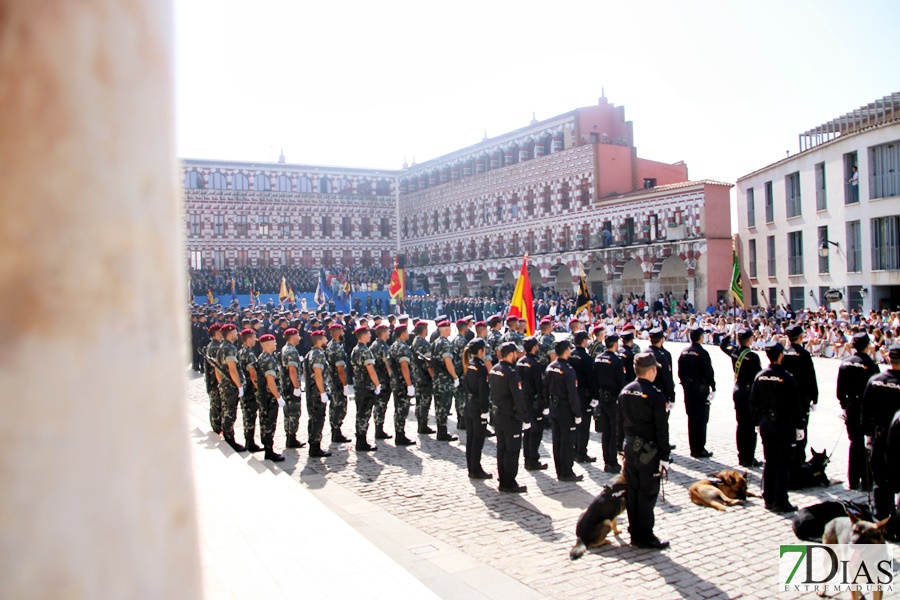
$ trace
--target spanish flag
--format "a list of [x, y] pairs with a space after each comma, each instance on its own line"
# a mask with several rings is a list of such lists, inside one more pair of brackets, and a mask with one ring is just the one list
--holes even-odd
[[214, 296], [212, 287], [209, 287], [207, 296], [208, 304], [211, 305], [216, 304], [219, 300]]
[[528, 270], [528, 255], [526, 254], [524, 258], [520, 275], [518, 279], [510, 305], [509, 311], [509, 315], [513, 316], [517, 316], [526, 323], [526, 336], [532, 336], [536, 329], [535, 324], [534, 309], [532, 292]]
[[282, 302], [289, 298], [289, 294], [288, 289], [286, 282], [286, 278], [282, 277], [279, 295], [279, 301]]
[[403, 299], [405, 296], [405, 278], [404, 269], [399, 269], [397, 260], [395, 257], [394, 264], [394, 269], [392, 273], [389, 289], [390, 297], [393, 299]]
[[289, 293], [288, 298], [291, 303], [295, 303], [296, 302], [296, 298], [292, 285], [291, 285], [289, 289]]

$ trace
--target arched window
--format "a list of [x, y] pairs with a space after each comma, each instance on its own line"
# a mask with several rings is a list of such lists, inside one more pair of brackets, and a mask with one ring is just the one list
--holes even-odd
[[299, 192], [304, 193], [310, 193], [314, 190], [310, 179], [305, 176], [301, 176], [298, 183]]
[[276, 181], [276, 190], [279, 192], [292, 192], [292, 187], [290, 178], [285, 175], [279, 175]]
[[319, 179], [319, 193], [328, 194], [332, 193], [332, 184], [331, 180], [324, 176]]
[[391, 195], [391, 188], [390, 183], [386, 180], [379, 180], [376, 186], [376, 195], [381, 196], [387, 196]]
[[271, 182], [269, 178], [266, 174], [261, 173], [256, 175], [255, 182], [255, 190], [260, 191], [271, 191]]
[[496, 211], [496, 222], [502, 222], [503, 218], [503, 198], [499, 198], [495, 201], [497, 202]]
[[204, 189], [205, 185], [202, 175], [196, 170], [192, 170], [185, 174], [185, 188], [190, 189]]
[[350, 181], [345, 178], [339, 179], [337, 193], [345, 192], [343, 193], [349, 193], [352, 187]]
[[372, 188], [371, 187], [371, 181], [364, 179], [357, 182], [357, 188], [356, 192], [358, 195], [362, 195], [366, 196], [371, 195]]
[[232, 177], [232, 189], [240, 191], [245, 191], [249, 190], [249, 181], [247, 177], [242, 173], [234, 173]]
[[222, 190], [227, 189], [227, 182], [226, 178], [224, 174], [220, 172], [214, 172], [211, 177], [211, 189]]

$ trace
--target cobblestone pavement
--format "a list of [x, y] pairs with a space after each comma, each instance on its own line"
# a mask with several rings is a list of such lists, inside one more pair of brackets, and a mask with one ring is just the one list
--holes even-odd
[[[670, 423], [671, 438], [677, 446], [670, 475], [656, 509], [656, 533], [672, 542], [671, 548], [663, 552], [634, 549], [628, 545], [627, 516], [619, 517], [623, 536], [575, 562], [569, 560], [576, 520], [610, 476], [602, 471], [602, 461], [575, 470], [586, 475], [582, 483], [557, 483], [551, 457], [549, 430], [545, 434], [542, 456], [551, 467], [541, 472], [519, 471], [518, 482], [529, 487], [521, 497], [497, 492], [494, 442], [488, 438], [482, 465], [496, 476], [489, 482], [471, 482], [466, 475], [463, 431], [459, 442], [439, 443], [430, 436], [416, 436], [419, 445], [398, 449], [391, 440], [378, 442], [378, 452], [357, 454], [350, 445], [331, 445], [332, 457], [310, 460], [305, 449], [284, 451], [290, 459], [282, 464], [297, 480], [306, 468], [327, 476], [328, 483], [342, 486], [406, 522], [468, 555], [506, 573], [548, 597], [576, 600], [608, 596], [648, 598], [767, 598], [792, 596], [776, 592], [778, 544], [795, 542], [789, 519], [766, 511], [760, 498], [724, 513], [690, 503], [687, 489], [694, 481], [724, 468], [738, 468], [734, 439], [735, 420], [730, 391], [733, 378], [729, 357], [709, 345], [719, 390], [711, 411], [708, 449], [715, 453], [711, 459], [695, 460], [688, 455], [686, 420], [680, 387]], [[834, 453], [827, 471], [832, 480], [845, 481], [848, 444], [834, 391], [839, 361], [814, 358], [819, 379], [820, 407], [811, 417], [809, 447]], [[827, 487], [790, 493], [791, 501], [801, 507], [828, 499], [865, 499], [865, 495], [849, 491], [842, 482]], [[189, 383], [191, 401], [207, 404], [202, 378]], [[343, 432], [352, 438], [354, 410], [352, 401]], [[759, 492], [760, 469], [750, 470], [751, 491]], [[588, 453], [600, 457], [599, 434], [593, 434]], [[676, 359], [685, 344], [665, 344]], [[275, 448], [283, 447], [284, 433], [279, 421]], [[411, 416], [406, 433], [415, 432], [415, 421]], [[236, 438], [242, 441], [239, 410]], [[393, 418], [387, 418], [386, 430], [392, 434]], [[305, 414], [299, 429], [305, 441]], [[756, 458], [762, 459], [761, 443]]]

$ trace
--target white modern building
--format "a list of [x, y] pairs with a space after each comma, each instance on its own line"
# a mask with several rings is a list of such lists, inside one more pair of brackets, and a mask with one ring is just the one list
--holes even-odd
[[[737, 180], [737, 202], [739, 230], [739, 250], [747, 303], [764, 307], [790, 303], [794, 309], [815, 308], [824, 303], [831, 308], [886, 309], [900, 308], [900, 91], [801, 134], [800, 152], [742, 177]], [[838, 295], [828, 290], [840, 290], [841, 300], [834, 301]]]

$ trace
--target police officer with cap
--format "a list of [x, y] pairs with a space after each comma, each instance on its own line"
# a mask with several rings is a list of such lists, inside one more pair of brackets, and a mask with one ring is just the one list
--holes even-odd
[[490, 393], [497, 439], [497, 458], [499, 491], [510, 493], [523, 493], [527, 490], [526, 486], [519, 485], [516, 480], [523, 430], [531, 427], [533, 416], [525, 401], [521, 381], [515, 367], [517, 354], [525, 350], [512, 342], [506, 342], [500, 346], [500, 361], [490, 371]]
[[871, 479], [868, 470], [862, 422], [862, 399], [869, 380], [881, 372], [869, 354], [870, 338], [865, 331], [854, 334], [852, 342], [855, 355], [843, 359], [838, 372], [836, 394], [841, 406], [849, 440], [848, 475], [848, 484], [851, 489], [871, 490]]
[[701, 344], [705, 331], [698, 326], [689, 331], [691, 344], [682, 351], [678, 361], [680, 382], [683, 388], [684, 393], [690, 451], [691, 456], [695, 458], [708, 458], [714, 454], [706, 449], [707, 427], [711, 402], [714, 398], [716, 385], [710, 356]]
[[595, 382], [594, 386], [599, 403], [595, 411], [602, 435], [601, 439], [605, 466], [604, 471], [608, 473], [618, 473], [622, 470], [617, 459], [617, 453], [621, 445], [618, 436], [618, 396], [626, 384], [625, 377], [625, 368], [618, 354], [619, 337], [613, 334], [604, 338], [605, 351], [596, 356], [593, 366]]
[[573, 349], [569, 340], [561, 340], [555, 344], [556, 359], [548, 365], [544, 375], [544, 387], [548, 395], [550, 409], [553, 455], [558, 481], [576, 482], [583, 480], [583, 475], [575, 475], [572, 467], [574, 463], [577, 426], [582, 422], [581, 404], [577, 387], [577, 376], [569, 361]]
[[643, 548], [662, 549], [669, 547], [669, 542], [658, 538], [653, 531], [655, 522], [654, 509], [660, 488], [660, 478], [663, 472], [668, 469], [670, 454], [668, 419], [665, 396], [653, 383], [661, 366], [657, 361], [653, 353], [648, 351], [636, 355], [634, 361], [636, 380], [626, 385], [619, 394], [619, 409], [623, 416], [625, 433], [625, 477], [627, 482], [626, 505], [632, 545]]
[[590, 428], [594, 408], [600, 405], [594, 390], [594, 382], [593, 361], [587, 351], [589, 336], [585, 330], [578, 330], [572, 335], [575, 346], [570, 357], [569, 362], [576, 374], [579, 398], [581, 403], [582, 422], [576, 427], [576, 452], [575, 461], [581, 464], [596, 462], [596, 458], [588, 455], [587, 450], [590, 437]]
[[862, 402], [862, 423], [867, 447], [870, 451], [870, 460], [873, 482], [873, 510], [875, 518], [880, 520], [889, 517], [896, 509], [892, 487], [896, 485], [898, 465], [886, 461], [888, 430], [895, 415], [900, 408], [900, 344], [896, 343], [889, 348], [890, 369], [871, 378], [866, 387]]
[[466, 422], [466, 456], [469, 478], [474, 479], [490, 479], [493, 477], [484, 471], [481, 461], [488, 418], [491, 409], [489, 372], [484, 360], [487, 347], [486, 342], [480, 338], [476, 338], [465, 347], [462, 354], [463, 390], [468, 395], [463, 409]]
[[720, 349], [731, 358], [735, 375], [735, 382], [733, 394], [737, 425], [736, 430], [736, 441], [739, 463], [743, 467], [757, 467], [762, 465], [755, 457], [757, 438], [755, 429], [757, 422], [754, 418], [750, 408], [750, 391], [755, 377], [762, 369], [759, 357], [751, 350], [750, 345], [753, 335], [751, 330], [744, 328], [737, 332], [738, 345], [733, 346], [730, 335], [723, 336], [720, 345]]
[[763, 496], [766, 508], [773, 512], [780, 513], [797, 511], [797, 507], [790, 504], [788, 497], [788, 480], [797, 442], [806, 435], [803, 429], [804, 419], [800, 391], [793, 375], [783, 367], [784, 346], [774, 341], [766, 345], [766, 354], [770, 362], [770, 366], [757, 374], [752, 385], [749, 402], [754, 418], [758, 423], [759, 431], [762, 441], [765, 462], [763, 470]]
[[[660, 366], [654, 383], [663, 393], [667, 401], [667, 408], [670, 414], [675, 401], [675, 389], [673, 367], [673, 359], [671, 353], [662, 346], [665, 339], [665, 330], [659, 326], [648, 331], [651, 344], [648, 350], [652, 352]], [[670, 443], [670, 448], [674, 450], [676, 446]]]
[[[633, 323], [626, 323], [622, 330], [620, 337], [619, 354], [620, 359], [625, 369], [625, 377], [626, 385], [631, 382], [635, 381], [636, 377], [633, 363], [635, 354], [634, 349], [641, 350], [634, 345], [634, 333], [635, 329]], [[619, 443], [619, 451], [622, 451], [624, 443], [624, 424], [622, 412], [619, 410], [618, 417], [617, 430], [618, 432], [617, 439]]]
[[801, 404], [803, 408], [804, 422], [803, 428], [804, 432], [804, 438], [798, 441], [795, 450], [793, 468], [794, 473], [806, 461], [807, 431], [808, 420], [810, 412], [815, 410], [818, 400], [818, 390], [815, 370], [811, 355], [802, 345], [804, 330], [802, 326], [798, 324], [786, 329], [786, 335], [790, 344], [786, 346], [782, 364], [796, 379], [802, 397]]
[[549, 414], [549, 408], [543, 386], [543, 377], [545, 366], [540, 363], [538, 359], [539, 341], [534, 337], [530, 336], [525, 338], [523, 346], [526, 355], [517, 361], [516, 367], [523, 384], [523, 392], [526, 404], [530, 407], [533, 417], [532, 426], [523, 432], [523, 445], [524, 465], [526, 470], [547, 470], [547, 465], [540, 462], [539, 450]]

